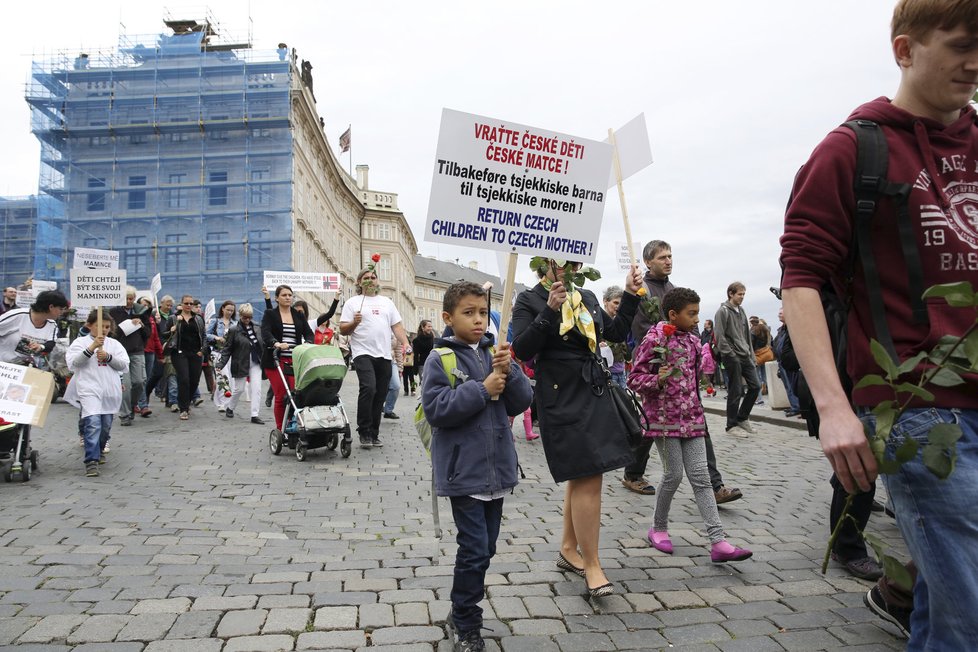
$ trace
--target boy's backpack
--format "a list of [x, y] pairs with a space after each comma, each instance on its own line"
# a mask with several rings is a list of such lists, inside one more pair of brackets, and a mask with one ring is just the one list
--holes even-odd
[[[439, 356], [450, 386], [454, 389], [456, 380], [457, 360], [454, 350], [448, 347], [437, 347], [432, 350], [432, 353], [437, 353]], [[432, 429], [426, 418], [421, 401], [419, 401], [414, 417], [414, 426], [423, 445], [426, 451], [430, 455]]]
[[[831, 283], [826, 283], [820, 291], [821, 299], [836, 367], [843, 388], [847, 395], [851, 394], [853, 383], [847, 372], [847, 328], [848, 314], [852, 299], [851, 288], [857, 257], [862, 267], [867, 289], [867, 295], [875, 338], [898, 365], [899, 361], [887, 322], [878, 269], [871, 247], [872, 221], [880, 200], [888, 196], [896, 204], [897, 225], [908, 276], [909, 298], [915, 323], [926, 323], [927, 315], [922, 296], [924, 291], [922, 266], [908, 207], [908, 199], [912, 186], [907, 183], [894, 183], [887, 180], [888, 162], [888, 148], [885, 136], [877, 123], [866, 120], [852, 120], [843, 125], [855, 132], [857, 143], [857, 157], [854, 182], [856, 212], [853, 227], [853, 236], [844, 280], [845, 294], [841, 297]], [[798, 373], [796, 392], [801, 413], [806, 420], [810, 436], [818, 436], [819, 418], [811, 393], [802, 373]], [[789, 334], [785, 339], [782, 365], [788, 370], [800, 371]]]

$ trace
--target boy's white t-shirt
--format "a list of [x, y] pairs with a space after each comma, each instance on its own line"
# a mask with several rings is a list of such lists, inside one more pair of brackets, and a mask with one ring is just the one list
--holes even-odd
[[378, 295], [373, 297], [355, 296], [345, 302], [341, 316], [340, 322], [353, 322], [356, 311], [361, 311], [362, 321], [349, 336], [351, 354], [353, 358], [364, 355], [392, 360], [391, 335], [393, 326], [401, 322], [402, 318], [392, 300], [384, 296]]

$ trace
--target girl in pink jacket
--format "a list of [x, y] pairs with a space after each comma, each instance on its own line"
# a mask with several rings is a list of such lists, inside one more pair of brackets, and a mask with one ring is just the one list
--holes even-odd
[[700, 514], [704, 521], [711, 544], [711, 558], [714, 563], [745, 560], [752, 555], [751, 551], [733, 546], [725, 540], [711, 483], [708, 475], [704, 437], [706, 433], [704, 412], [698, 393], [699, 373], [711, 374], [715, 366], [709, 349], [701, 346], [699, 337], [692, 332], [699, 320], [699, 295], [689, 288], [673, 288], [662, 299], [662, 312], [668, 319], [652, 327], [636, 351], [632, 370], [627, 379], [628, 386], [643, 398], [643, 411], [647, 420], [645, 436], [653, 438], [663, 465], [663, 476], [657, 495], [653, 524], [647, 535], [650, 545], [670, 555], [674, 550], [667, 529], [671, 503], [686, 470]]

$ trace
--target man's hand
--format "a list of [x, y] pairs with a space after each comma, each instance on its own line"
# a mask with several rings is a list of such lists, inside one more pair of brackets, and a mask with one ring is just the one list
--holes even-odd
[[490, 397], [494, 398], [500, 395], [504, 391], [505, 387], [506, 376], [500, 374], [495, 370], [487, 376], [483, 383]]
[[839, 480], [848, 493], [864, 492], [870, 490], [878, 475], [877, 462], [871, 450], [862, 423], [848, 406], [833, 410], [826, 410], [827, 414], [820, 412], [819, 441]]
[[362, 321], [362, 314], [360, 311], [356, 311], [354, 315], [353, 321], [354, 327], [355, 329]]
[[143, 323], [141, 318], [139, 317], [133, 317], [131, 320], [132, 324], [137, 327], [142, 327]]

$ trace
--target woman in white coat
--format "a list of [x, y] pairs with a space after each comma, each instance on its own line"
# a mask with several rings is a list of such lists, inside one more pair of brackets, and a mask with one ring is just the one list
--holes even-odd
[[109, 439], [113, 417], [120, 409], [122, 398], [121, 373], [129, 367], [129, 357], [121, 343], [109, 337], [115, 326], [112, 319], [103, 313], [101, 334], [96, 335], [98, 317], [97, 311], [93, 310], [85, 323], [90, 333], [79, 337], [71, 344], [66, 356], [67, 363], [73, 374], [65, 396], [67, 401], [81, 410], [82, 431], [84, 439], [86, 476], [95, 477], [99, 475], [98, 464], [104, 461], [103, 452]]

